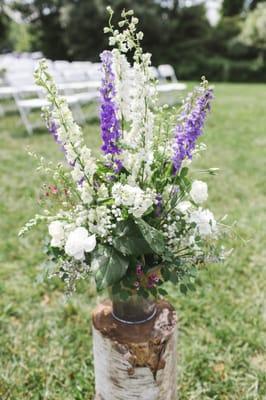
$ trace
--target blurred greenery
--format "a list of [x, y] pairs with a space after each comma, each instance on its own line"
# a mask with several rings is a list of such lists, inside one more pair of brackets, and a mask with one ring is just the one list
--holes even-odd
[[[243, 42], [241, 38], [241, 32], [251, 12], [257, 5], [266, 2], [261, 0], [252, 0], [248, 2], [244, 0], [222, 0], [221, 17], [217, 26], [211, 26], [207, 18], [204, 2], [189, 1], [189, 6], [178, 0], [167, 1], [149, 0], [44, 0], [33, 0], [31, 1], [16, 1], [9, 3], [31, 22], [25, 27], [28, 32], [27, 40], [29, 50], [41, 50], [46, 57], [53, 59], [86, 60], [98, 61], [100, 52], [108, 46], [107, 39], [103, 33], [103, 28], [107, 23], [106, 5], [111, 5], [119, 19], [120, 12], [124, 8], [133, 8], [140, 21], [140, 27], [145, 33], [143, 45], [145, 49], [153, 54], [153, 61], [154, 65], [169, 63], [175, 67], [178, 78], [182, 80], [197, 79], [203, 74], [216, 81], [266, 82], [266, 48], [261, 48], [256, 40]], [[0, 49], [6, 49], [25, 50], [25, 45], [16, 45], [8, 34], [5, 21], [7, 17], [0, 16], [0, 29], [3, 33], [0, 42]], [[258, 29], [266, 23], [260, 22]], [[21, 36], [17, 35], [17, 39], [21, 42]]]
[[[177, 288], [171, 288], [169, 299], [177, 309], [179, 320], [179, 370], [178, 386], [181, 400], [264, 400], [266, 392], [266, 303], [265, 292], [266, 280], [265, 225], [265, 163], [266, 85], [215, 84], [216, 97], [203, 140], [208, 146], [207, 152], [195, 162], [192, 174], [200, 179], [208, 178], [197, 172], [199, 168], [218, 167], [222, 170], [218, 176], [208, 177], [210, 206], [218, 217], [228, 214], [228, 224], [238, 220], [237, 232], [246, 242], [237, 236], [229, 237], [225, 246], [234, 248], [233, 254], [224, 265], [214, 265], [201, 273], [196, 292], [186, 296], [181, 295]], [[16, 115], [11, 114], [0, 118], [1, 145], [0, 150], [0, 225], [0, 396], [1, 400], [93, 400], [93, 368], [91, 334], [91, 312], [97, 301], [94, 287], [87, 282], [80, 286], [78, 291], [68, 303], [64, 302], [62, 284], [56, 281], [37, 283], [36, 278], [44, 260], [41, 244], [44, 231], [39, 229], [20, 241], [17, 236], [19, 229], [38, 209], [37, 200], [40, 186], [44, 183], [43, 177], [36, 172], [36, 163], [26, 154], [27, 147], [54, 161], [62, 159], [62, 155], [50, 136], [45, 132], [36, 132], [32, 137], [27, 135]], [[100, 144], [98, 120], [92, 119], [84, 128], [86, 140], [96, 152]], [[87, 109], [87, 115], [92, 115], [95, 110]]]

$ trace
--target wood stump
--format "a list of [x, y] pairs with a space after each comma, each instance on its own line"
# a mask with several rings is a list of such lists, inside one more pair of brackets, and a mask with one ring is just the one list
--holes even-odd
[[93, 343], [96, 395], [95, 400], [177, 400], [176, 384], [177, 368], [177, 318], [173, 307], [167, 302], [163, 300], [158, 301], [156, 316], [150, 321], [143, 324], [127, 325], [116, 321], [112, 316], [112, 304], [108, 299], [97, 306], [93, 313]]

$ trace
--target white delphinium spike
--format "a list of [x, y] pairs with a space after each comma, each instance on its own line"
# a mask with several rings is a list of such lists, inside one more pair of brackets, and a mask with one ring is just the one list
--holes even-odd
[[75, 171], [72, 176], [74, 180], [78, 183], [82, 176], [85, 179], [90, 182], [96, 169], [95, 161], [90, 151], [84, 143], [83, 135], [79, 126], [75, 122], [72, 114], [68, 106], [66, 99], [58, 94], [58, 91], [52, 76], [49, 74], [47, 64], [45, 60], [41, 60], [34, 75], [36, 84], [44, 88], [47, 94], [47, 98], [50, 108], [46, 109], [46, 115], [49, 115], [52, 122], [52, 133], [54, 136], [56, 141], [62, 145], [67, 160], [72, 167], [75, 163]]

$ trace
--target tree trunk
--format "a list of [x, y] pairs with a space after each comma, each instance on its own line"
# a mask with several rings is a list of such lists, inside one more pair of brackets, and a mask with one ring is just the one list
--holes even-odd
[[157, 304], [157, 314], [152, 320], [142, 324], [128, 325], [116, 321], [111, 314], [112, 308], [110, 300], [103, 302], [96, 308], [93, 314], [93, 344], [95, 373], [96, 395], [95, 400], [177, 400], [176, 386], [177, 364], [177, 321], [176, 314], [172, 306], [165, 301], [161, 300]]

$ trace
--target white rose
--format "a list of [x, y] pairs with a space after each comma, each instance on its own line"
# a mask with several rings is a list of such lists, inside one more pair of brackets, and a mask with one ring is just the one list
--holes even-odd
[[206, 183], [201, 181], [200, 181], [197, 180], [192, 183], [192, 187], [190, 193], [190, 195], [193, 201], [197, 204], [201, 204], [207, 200], [208, 196], [208, 188]]
[[89, 252], [93, 251], [96, 245], [96, 240], [95, 235], [91, 235], [91, 236], [88, 235], [88, 231], [84, 228], [83, 227], [79, 227], [70, 233], [66, 242], [65, 249], [66, 254], [78, 260], [83, 260], [85, 256], [85, 252]]
[[48, 228], [50, 234], [52, 238], [51, 242], [51, 246], [54, 247], [61, 247], [63, 243], [64, 237], [64, 226], [62, 222], [58, 221], [55, 221], [51, 222]]
[[206, 237], [216, 233], [217, 231], [216, 222], [212, 213], [208, 209], [204, 210], [200, 209], [191, 213], [190, 218], [190, 222], [192, 222], [196, 223], [196, 228], [202, 237]]

